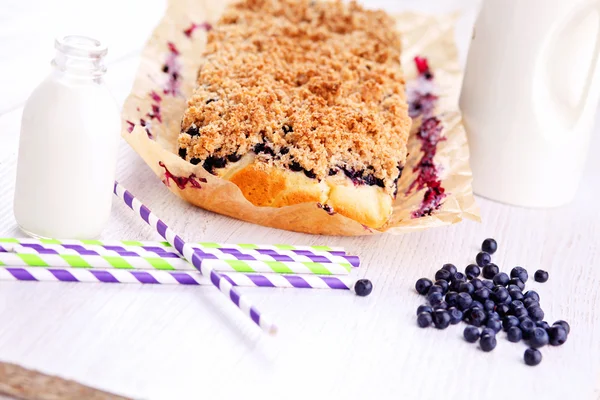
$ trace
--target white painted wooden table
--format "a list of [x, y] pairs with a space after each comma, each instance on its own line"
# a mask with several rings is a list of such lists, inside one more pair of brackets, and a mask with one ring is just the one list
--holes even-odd
[[[118, 178], [186, 238], [197, 240], [266, 243], [326, 244], [344, 246], [364, 259], [360, 273], [376, 282], [372, 296], [361, 299], [345, 292], [272, 289], [242, 289], [279, 323], [281, 333], [274, 338], [264, 336], [211, 288], [122, 285], [0, 282], [0, 359], [80, 381], [84, 383], [137, 398], [160, 399], [222, 398], [411, 399], [493, 399], [497, 398], [590, 399], [600, 398], [600, 297], [597, 292], [600, 285], [600, 159], [593, 153], [600, 151], [600, 135], [595, 134], [585, 179], [574, 204], [557, 210], [531, 210], [515, 208], [480, 199], [483, 224], [469, 222], [410, 235], [361, 238], [326, 238], [263, 228], [193, 208], [171, 195], [130, 148], [123, 144]], [[0, 13], [0, 236], [19, 236], [12, 213], [17, 143], [22, 105], [28, 93], [46, 73], [53, 53], [52, 38], [59, 32], [86, 32], [108, 41], [110, 50], [108, 83], [120, 103], [129, 91], [137, 66], [139, 50], [165, 8], [162, 0], [108, 0], [101, 3], [72, 0], [1, 0]], [[494, 259], [505, 271], [518, 264], [534, 270], [540, 267], [550, 271], [549, 283], [530, 285], [540, 292], [548, 320], [567, 319], [573, 330], [564, 347], [543, 349], [544, 363], [532, 369], [521, 362], [525, 345], [508, 343], [501, 333], [497, 349], [487, 355], [461, 339], [463, 324], [441, 331], [416, 328], [414, 309], [423, 301], [412, 289], [416, 278], [432, 275], [443, 263], [451, 261], [462, 267], [470, 263], [481, 241], [490, 235], [498, 239], [500, 249]], [[463, 60], [478, 0], [410, 1], [378, 0], [368, 4], [393, 10], [412, 9], [437, 12], [463, 9], [465, 13], [458, 34]], [[158, 239], [144, 224], [137, 221], [125, 207], [115, 202], [113, 218], [102, 238]]]

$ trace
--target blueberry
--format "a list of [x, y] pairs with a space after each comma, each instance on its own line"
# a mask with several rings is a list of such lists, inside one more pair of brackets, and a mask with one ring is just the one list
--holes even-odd
[[495, 287], [490, 296], [491, 300], [492, 300], [497, 304], [503, 303], [504, 302], [509, 298], [509, 294], [505, 287]]
[[417, 316], [423, 312], [432, 313], [433, 311], [432, 307], [428, 305], [420, 305], [417, 309]]
[[482, 287], [474, 292], [474, 298], [480, 301], [482, 301], [484, 302], [489, 299], [490, 295], [490, 290], [485, 287]]
[[509, 341], [514, 343], [519, 342], [522, 338], [522, 333], [521, 329], [517, 326], [513, 326], [508, 329], [507, 333], [507, 337]]
[[449, 288], [449, 284], [447, 281], [443, 280], [439, 280], [435, 282], [435, 285], [441, 287], [443, 291], [442, 290], [442, 294], [446, 294], [447, 293]]
[[192, 158], [189, 160], [192, 165], [198, 165], [201, 161], [201, 159], [197, 158]]
[[[494, 311], [495, 307], [496, 307], [495, 303], [491, 300], [487, 299], [489, 300], [485, 300], [483, 304], [484, 304], [484, 310], [490, 312]], [[499, 317], [499, 313], [496, 312], [496, 313]]]
[[487, 327], [493, 330], [495, 331], [493, 332], [499, 332], [502, 328], [502, 323], [497, 319], [492, 319], [488, 318], [488, 320], [486, 324]]
[[479, 266], [475, 264], [469, 264], [465, 269], [465, 273], [468, 278], [471, 279], [477, 278], [480, 274], [481, 270]]
[[524, 361], [526, 365], [533, 366], [539, 365], [542, 359], [542, 355], [541, 352], [537, 349], [532, 348], [528, 348], [524, 353]]
[[477, 254], [476, 258], [476, 262], [478, 266], [483, 267], [491, 262], [491, 257], [489, 253], [483, 252], [481, 252]]
[[518, 318], [514, 316], [510, 315], [505, 317], [504, 318], [502, 323], [504, 331], [508, 331], [511, 327], [518, 326], [520, 325], [520, 322]]
[[453, 277], [451, 278], [452, 282], [463, 282], [467, 280], [465, 275], [460, 272], [457, 272], [451, 276]]
[[449, 271], [442, 269], [441, 269], [437, 271], [435, 275], [435, 279], [436, 281], [440, 280], [444, 280], [449, 281], [452, 276], [452, 275]]
[[493, 281], [495, 285], [499, 285], [504, 286], [508, 285], [508, 283], [510, 279], [506, 273], [502, 272], [500, 272], [493, 277]]
[[547, 332], [549, 336], [549, 343], [554, 346], [558, 346], [561, 345], [566, 342], [567, 338], [567, 331], [560, 325], [553, 325]]
[[363, 297], [367, 296], [372, 292], [373, 286], [371, 281], [367, 279], [361, 279], [357, 280], [354, 286], [354, 290], [356, 294], [357, 295]]
[[463, 316], [463, 312], [458, 309], [454, 307], [448, 308], [448, 312], [450, 316], [450, 324], [454, 325], [457, 324], [462, 321]]
[[316, 174], [312, 171], [314, 170], [308, 170], [304, 169], [304, 171], [303, 171], [306, 177], [313, 179], [316, 178]]
[[284, 133], [285, 134], [289, 134], [287, 133], [293, 132], [293, 128], [289, 125], [285, 124], [282, 127], [282, 129]]
[[441, 309], [445, 310], [448, 309], [449, 306], [448, 305], [445, 301], [442, 300], [441, 302], [434, 305], [434, 310], [438, 310]]
[[530, 315], [525, 307], [519, 307], [512, 310], [512, 314], [518, 318], [527, 317]]
[[495, 253], [497, 249], [497, 243], [494, 239], [490, 238], [484, 240], [481, 247], [482, 251], [491, 254]]
[[470, 282], [473, 286], [475, 290], [475, 291], [484, 287], [484, 286], [481, 280], [477, 278], [473, 278]]
[[469, 307], [470, 308], [478, 308], [482, 310], [484, 309], [484, 307], [482, 303], [478, 301], [474, 300]]
[[451, 291], [446, 294], [445, 299], [446, 303], [451, 307], [455, 306], [457, 305], [458, 293], [453, 291]]
[[471, 296], [467, 293], [463, 292], [458, 294], [457, 303], [458, 308], [461, 310], [465, 310], [471, 305], [473, 301]]
[[423, 295], [427, 294], [429, 290], [429, 288], [433, 285], [432, 281], [426, 278], [422, 278], [418, 280], [417, 279], [415, 286], [416, 291], [420, 294]]
[[534, 329], [529, 341], [531, 347], [535, 348], [539, 348], [544, 346], [548, 344], [549, 342], [549, 338], [548, 334], [544, 328], [538, 327], [534, 328]]
[[493, 350], [496, 346], [497, 345], [497, 341], [495, 335], [483, 335], [485, 336], [481, 336], [480, 342], [480, 346], [483, 351], [485, 352], [489, 352]]
[[185, 160], [187, 156], [187, 149], [185, 148], [179, 148], [178, 154], [180, 157], [181, 158]]
[[452, 275], [454, 275], [457, 271], [457, 267], [450, 263], [446, 263], [448, 264], [444, 264], [442, 268], [443, 270], [447, 270]]
[[423, 312], [418, 315], [417, 319], [417, 323], [419, 327], [424, 328], [429, 327], [432, 323], [433, 321], [431, 313], [427, 312]]
[[483, 267], [482, 272], [484, 278], [489, 279], [493, 279], [495, 275], [499, 274], [499, 270], [498, 266], [492, 263], [490, 263]]
[[527, 308], [529, 315], [533, 321], [539, 321], [543, 320], [544, 316], [544, 311], [538, 306], [532, 306], [534, 307]]
[[428, 295], [432, 294], [433, 293], [438, 293], [443, 294], [443, 288], [437, 285], [434, 285], [430, 287], [428, 291]]
[[494, 311], [491, 311], [487, 313], [488, 320], [492, 319], [499, 320], [501, 319], [498, 313]]
[[512, 299], [520, 301], [524, 299], [524, 296], [521, 290], [519, 289], [509, 289], [509, 294]]
[[536, 326], [543, 328], [543, 329], [547, 330], [551, 327], [550, 326], [546, 321], [536, 321]]
[[468, 326], [463, 330], [463, 335], [466, 341], [470, 343], [475, 343], [479, 339], [480, 335], [479, 329], [473, 326]]
[[518, 300], [513, 300], [509, 305], [509, 306], [512, 312], [513, 311], [518, 308], [520, 307], [524, 307], [524, 305], [522, 301]]
[[496, 311], [499, 315], [502, 319], [503, 318], [509, 314], [510, 310], [509, 306], [505, 304], [500, 304], [495, 307]]
[[538, 306], [540, 305], [538, 301], [533, 298], [525, 298], [521, 301], [523, 301], [525, 307], [528, 308], [534, 306]]
[[443, 295], [441, 293], [437, 292], [433, 292], [429, 294], [428, 295], [428, 300], [430, 303], [430, 304], [434, 305], [438, 304], [442, 302]]
[[510, 277], [514, 279], [518, 279], [523, 283], [525, 283], [528, 279], [528, 275], [527, 270], [519, 266], [517, 266], [512, 269], [510, 273]]
[[523, 338], [527, 340], [531, 338], [533, 331], [536, 327], [535, 323], [530, 319], [528, 318], [524, 318], [526, 319], [521, 320], [519, 326], [523, 334]]
[[516, 286], [521, 290], [525, 289], [525, 285], [521, 279], [517, 278], [512, 278], [509, 282], [509, 287], [510, 285], [514, 285]]
[[548, 272], [541, 270], [537, 270], [534, 275], [534, 280], [537, 282], [543, 283], [547, 281], [549, 277]]
[[519, 286], [510, 283], [512, 281], [512, 279], [507, 286], [507, 291], [508, 289], [510, 293], [511, 290], [523, 291], [522, 290]]
[[492, 281], [490, 280], [483, 280], [482, 283], [484, 286], [491, 290], [493, 289], [494, 285]]
[[527, 292], [526, 292], [524, 296], [526, 298], [532, 298], [537, 301], [539, 302], [540, 300], [539, 294], [536, 292], [532, 290], [531, 290]]
[[473, 285], [469, 282], [461, 282], [459, 286], [459, 292], [465, 292], [471, 294], [473, 294], [475, 290]]
[[450, 322], [450, 315], [447, 310], [435, 310], [433, 314], [433, 320], [434, 326], [438, 329], [445, 329], [449, 326]]
[[466, 314], [468, 323], [475, 326], [481, 326], [485, 322], [486, 316], [485, 312], [481, 309], [477, 308], [472, 308], [468, 310]]
[[553, 323], [553, 326], [558, 325], [562, 326], [565, 331], [566, 331], [567, 335], [570, 333], [570, 326], [567, 322], [563, 320], [560, 320]]
[[486, 336], [496, 336], [496, 332], [492, 329], [488, 327], [486, 327], [481, 330], [481, 337]]

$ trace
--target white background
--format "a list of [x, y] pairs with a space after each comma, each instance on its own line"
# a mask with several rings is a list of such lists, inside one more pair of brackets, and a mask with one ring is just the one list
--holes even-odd
[[[187, 239], [228, 242], [323, 244], [343, 246], [363, 259], [359, 274], [375, 281], [373, 295], [361, 299], [345, 292], [275, 289], [242, 289], [281, 326], [276, 338], [266, 337], [211, 288], [122, 285], [0, 282], [0, 360], [13, 362], [129, 396], [150, 399], [227, 398], [322, 399], [493, 399], [497, 398], [594, 399], [599, 397], [600, 332], [599, 313], [600, 258], [599, 161], [600, 139], [596, 129], [586, 174], [575, 203], [561, 209], [533, 210], [514, 208], [478, 198], [484, 223], [469, 222], [410, 235], [361, 238], [326, 238], [263, 228], [193, 208], [171, 195], [139, 157], [123, 143], [118, 179]], [[28, 94], [48, 71], [53, 52], [53, 37], [60, 32], [91, 34], [109, 43], [109, 73], [106, 80], [120, 104], [128, 93], [137, 68], [139, 51], [165, 8], [164, 0], [120, 0], [88, 1], [0, 0], [0, 236], [19, 236], [12, 214], [16, 153], [22, 106]], [[462, 268], [472, 261], [483, 238], [496, 237], [501, 247], [493, 260], [506, 271], [516, 265], [549, 270], [551, 279], [545, 284], [531, 284], [541, 295], [548, 321], [567, 319], [573, 328], [567, 344], [559, 348], [543, 348], [544, 362], [534, 369], [523, 364], [524, 344], [511, 344], [500, 333], [497, 350], [487, 354], [460, 339], [464, 324], [441, 331], [416, 328], [414, 309], [423, 301], [413, 290], [415, 279], [432, 275], [444, 262], [453, 262]], [[405, 1], [379, 0], [367, 4], [395, 11], [406, 9], [439, 12], [461, 9], [464, 13], [457, 35], [463, 61], [478, 0]], [[120, 204], [115, 203], [112, 219], [102, 238], [158, 240], [157, 236]]]

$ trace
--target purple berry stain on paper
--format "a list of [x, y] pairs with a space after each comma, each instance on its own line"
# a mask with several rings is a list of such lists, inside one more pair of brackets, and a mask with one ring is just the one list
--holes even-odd
[[446, 194], [439, 176], [440, 168], [434, 161], [438, 144], [446, 139], [443, 135], [443, 128], [441, 120], [434, 115], [435, 106], [439, 97], [433, 93], [434, 87], [434, 75], [429, 66], [427, 58], [415, 57], [415, 62], [419, 75], [415, 85], [408, 90], [409, 105], [409, 113], [412, 118], [422, 117], [422, 122], [417, 135], [421, 143], [422, 157], [413, 169], [418, 175], [408, 188], [407, 195], [414, 190], [421, 190], [426, 189], [419, 208], [412, 213], [412, 218], [417, 218], [431, 215], [440, 208], [447, 194]]
[[197, 177], [195, 174], [192, 174], [188, 177], [183, 177], [177, 176], [171, 173], [166, 166], [161, 160], [159, 164], [165, 171], [165, 178], [162, 182], [168, 187], [170, 187], [170, 182], [173, 181], [180, 190], [184, 190], [189, 183], [193, 188], [201, 189], [201, 183], [205, 183], [208, 181], [204, 178]]
[[164, 64], [162, 68], [162, 72], [167, 75], [167, 79], [163, 87], [163, 93], [166, 95], [176, 96], [180, 94], [181, 78], [180, 71], [181, 73], [181, 64], [179, 60], [180, 53], [174, 42], [167, 42], [167, 46], [169, 51]]
[[332, 215], [336, 214], [336, 213], [330, 205], [326, 204], [317, 203], [317, 207], [324, 210], [326, 212], [330, 215]]
[[184, 35], [189, 38], [191, 38], [193, 33], [196, 29], [200, 29], [205, 31], [207, 32], [213, 29], [212, 25], [208, 22], [204, 22], [199, 24], [193, 23], [187, 28], [183, 31]]

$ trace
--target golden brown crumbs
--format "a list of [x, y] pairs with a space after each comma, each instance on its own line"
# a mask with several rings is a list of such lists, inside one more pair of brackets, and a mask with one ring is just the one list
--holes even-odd
[[221, 159], [233, 154], [242, 155], [256, 148], [263, 153], [261, 159], [282, 167], [301, 168], [321, 179], [342, 169], [363, 172], [383, 181], [389, 194], [393, 194], [400, 167], [406, 160], [406, 144], [411, 122], [408, 116], [403, 75], [400, 66], [401, 43], [392, 19], [385, 12], [365, 10], [355, 3], [325, 2], [306, 0], [246, 0], [235, 3], [228, 8], [215, 28], [209, 33], [204, 62], [198, 74], [197, 87], [183, 116], [179, 147], [186, 149], [185, 158], [196, 163], [208, 158]]

